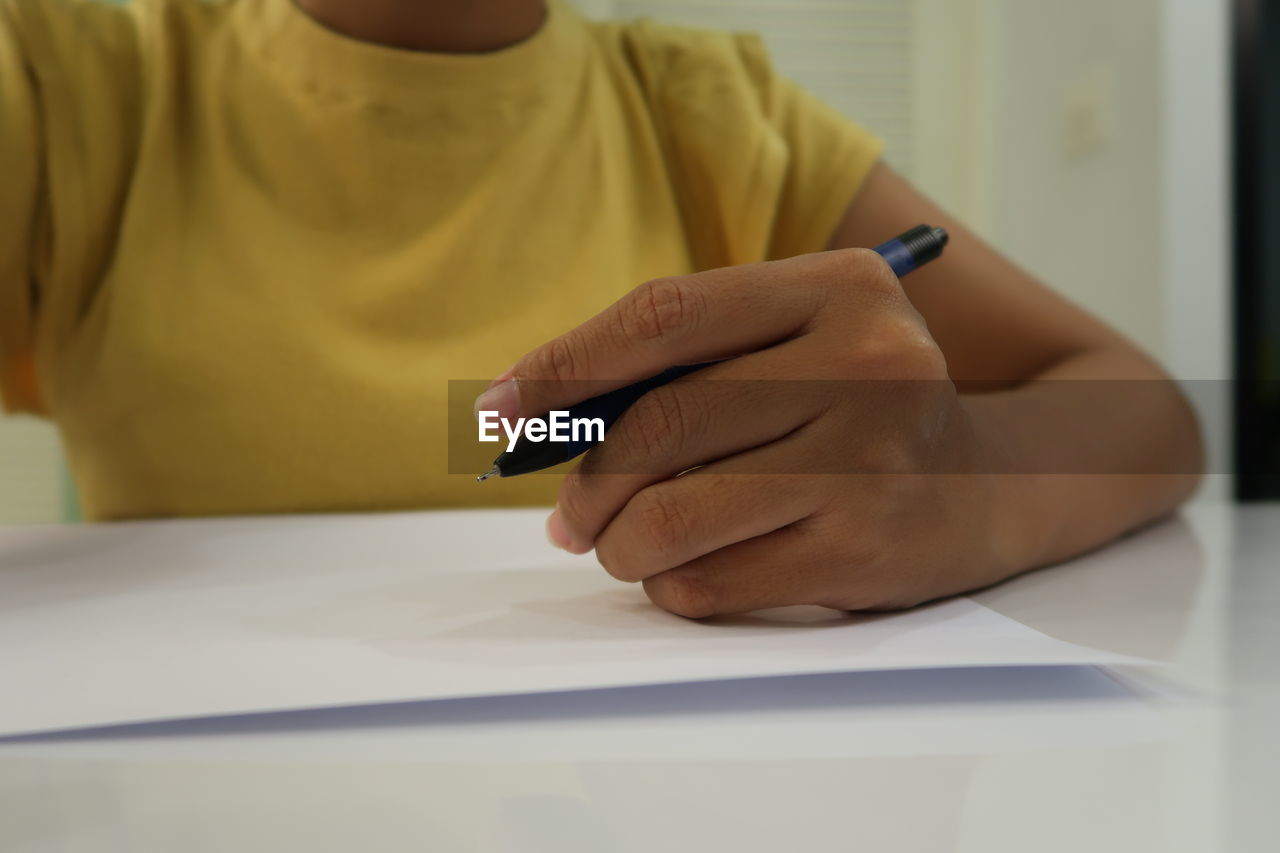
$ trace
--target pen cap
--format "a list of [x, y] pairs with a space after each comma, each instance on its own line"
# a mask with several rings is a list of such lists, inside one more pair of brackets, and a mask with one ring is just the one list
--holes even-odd
[[949, 240], [949, 235], [943, 228], [920, 225], [902, 234], [898, 239], [907, 248], [918, 267], [939, 257]]

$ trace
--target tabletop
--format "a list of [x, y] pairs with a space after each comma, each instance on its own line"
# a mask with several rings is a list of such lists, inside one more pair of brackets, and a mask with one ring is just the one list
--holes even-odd
[[835, 849], [926, 851], [1246, 851], [1274, 849], [1280, 778], [1280, 740], [1271, 731], [1280, 714], [1280, 506], [1243, 507], [1207, 501], [1084, 559], [1030, 574], [975, 595], [979, 602], [1058, 639], [1165, 662], [1157, 668], [1024, 667], [818, 675], [414, 703], [165, 723], [0, 741], [0, 849], [7, 851], [409, 850], [624, 851]]

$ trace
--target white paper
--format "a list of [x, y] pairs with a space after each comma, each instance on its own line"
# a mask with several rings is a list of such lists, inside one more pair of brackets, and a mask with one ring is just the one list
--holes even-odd
[[0, 735], [178, 718], [402, 701], [827, 672], [958, 667], [1137, 663], [1139, 659], [1057, 641], [965, 598], [894, 614], [848, 615], [812, 608], [791, 608], [698, 623], [667, 614], [648, 603], [639, 586], [614, 582], [590, 559], [562, 555], [544, 542], [542, 510], [238, 519], [0, 529]]

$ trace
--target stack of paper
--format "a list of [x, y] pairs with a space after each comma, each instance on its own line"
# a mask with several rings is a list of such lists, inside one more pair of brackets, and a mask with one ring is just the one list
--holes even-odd
[[1055, 640], [967, 599], [955, 599], [899, 614], [849, 615], [813, 608], [791, 608], [695, 623], [652, 607], [639, 588], [609, 578], [591, 559], [562, 555], [544, 542], [542, 510], [239, 519], [0, 529], [0, 736], [162, 719], [458, 697], [812, 673], [925, 668], [1134, 663], [1136, 659]]

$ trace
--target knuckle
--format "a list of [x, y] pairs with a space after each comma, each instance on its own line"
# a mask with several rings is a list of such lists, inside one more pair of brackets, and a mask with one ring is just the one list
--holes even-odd
[[677, 502], [672, 499], [668, 493], [660, 489], [652, 488], [641, 492], [633, 498], [635, 519], [638, 529], [638, 536], [641, 546], [664, 560], [669, 561], [678, 555], [689, 540], [689, 529], [685, 516]]
[[576, 338], [568, 336], [561, 336], [548, 342], [540, 352], [535, 369], [537, 376], [562, 381], [586, 378], [587, 358]]
[[645, 581], [646, 592], [654, 603], [674, 614], [693, 619], [704, 618], [715, 614], [717, 610], [714, 594], [704, 574], [688, 569], [683, 569], [677, 572], [669, 572], [656, 576]]
[[903, 336], [900, 343], [901, 349], [896, 360], [905, 378], [914, 379], [942, 379], [948, 376], [947, 366], [944, 354], [929, 334], [918, 325], [912, 324]]
[[881, 378], [912, 379], [928, 379], [943, 378], [947, 375], [945, 357], [928, 332], [914, 319], [906, 317], [896, 317], [883, 320], [874, 328], [861, 336], [857, 343], [847, 351], [852, 365], [862, 372]]
[[694, 426], [691, 422], [693, 415], [687, 402], [675, 391], [667, 385], [645, 395], [627, 415], [627, 429], [638, 449], [647, 459], [660, 459], [669, 455], [684, 443]]
[[803, 262], [804, 266], [797, 270], [798, 275], [815, 301], [815, 313], [832, 309], [852, 309], [855, 302], [855, 290], [851, 287], [858, 250], [845, 250], [841, 249], [791, 259], [796, 262]]
[[845, 350], [845, 355], [848, 365], [866, 370], [873, 370], [891, 360], [893, 350], [896, 343], [883, 334], [878, 332], [862, 334], [854, 343]]
[[864, 300], [868, 295], [884, 301], [892, 301], [902, 296], [901, 283], [883, 257], [871, 249], [859, 248], [849, 248], [822, 253], [823, 279], [836, 296], [860, 297]]
[[641, 285], [634, 293], [632, 298], [622, 303], [621, 319], [624, 336], [651, 341], [666, 341], [677, 333], [686, 333], [696, 330], [701, 312], [701, 301], [695, 289], [685, 279], [671, 277], [656, 279]]
[[[869, 501], [879, 508], [899, 508], [910, 504], [900, 502], [900, 496], [918, 485], [918, 476], [928, 473], [934, 453], [929, 442], [921, 437], [920, 431], [911, 421], [917, 417], [910, 403], [905, 411], [897, 389], [882, 389], [887, 392], [871, 397], [870, 402], [890, 413], [888, 417], [878, 421], [864, 433], [856, 448], [850, 454], [848, 472], [864, 477], [862, 484]], [[882, 517], [884, 523], [892, 523], [892, 513]]]
[[806, 281], [811, 285], [820, 312], [833, 312], [846, 319], [863, 318], [869, 306], [894, 307], [907, 302], [899, 280], [883, 257], [871, 249], [849, 248], [830, 251], [811, 256], [813, 265], [807, 269]]

